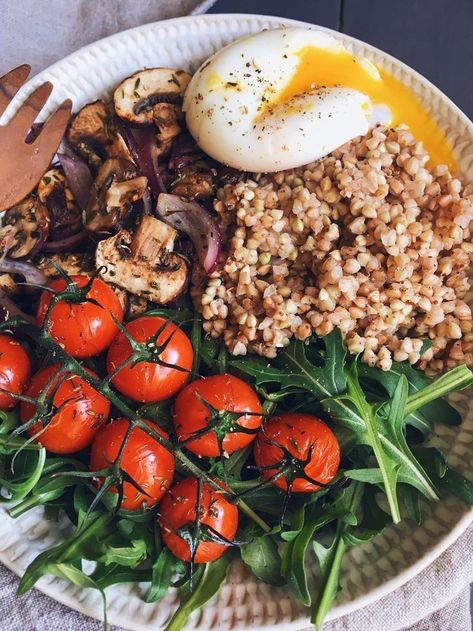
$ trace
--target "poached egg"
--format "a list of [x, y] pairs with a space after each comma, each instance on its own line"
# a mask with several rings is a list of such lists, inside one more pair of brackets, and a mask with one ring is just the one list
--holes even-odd
[[390, 125], [406, 124], [418, 140], [422, 140], [434, 163], [446, 163], [454, 169], [455, 161], [451, 147], [414, 92], [391, 74], [366, 59], [356, 58], [336, 39], [323, 31], [291, 27], [265, 31], [239, 39], [216, 53], [199, 68], [191, 80], [184, 97], [184, 108], [188, 129], [202, 150], [220, 162], [243, 171], [270, 172], [298, 167], [320, 158], [357, 136], [366, 134], [370, 126], [379, 122]]

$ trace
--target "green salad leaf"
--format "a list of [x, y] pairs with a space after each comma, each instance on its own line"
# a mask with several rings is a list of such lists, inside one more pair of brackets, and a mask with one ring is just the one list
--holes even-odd
[[262, 535], [260, 530], [253, 526], [244, 534], [249, 542], [242, 546], [240, 551], [242, 560], [251, 570], [256, 577], [269, 584], [279, 586], [284, 584], [284, 580], [281, 574], [281, 559], [276, 541], [268, 534]]
[[181, 568], [182, 564], [167, 548], [163, 548], [158, 554], [152, 568], [151, 584], [146, 599], [146, 603], [151, 603], [156, 602], [162, 599], [166, 593], [171, 583], [173, 575]]
[[187, 621], [190, 614], [201, 607], [210, 599], [217, 594], [222, 584], [226, 577], [231, 561], [231, 556], [227, 553], [212, 563], [206, 564], [201, 576], [190, 595], [182, 601], [179, 607], [163, 631], [181, 631]]
[[322, 366], [317, 366], [307, 358], [307, 346], [301, 341], [293, 341], [285, 348], [281, 350], [276, 359], [269, 363], [261, 358], [247, 357], [240, 359], [231, 359], [229, 363], [233, 367], [253, 377], [257, 385], [269, 384], [274, 383], [279, 385], [280, 390], [286, 392], [306, 390], [316, 397], [321, 398], [344, 392], [346, 385], [346, 380], [344, 369], [346, 353], [339, 330], [335, 329], [331, 334], [322, 338], [325, 349], [324, 353], [320, 355], [322, 362]]

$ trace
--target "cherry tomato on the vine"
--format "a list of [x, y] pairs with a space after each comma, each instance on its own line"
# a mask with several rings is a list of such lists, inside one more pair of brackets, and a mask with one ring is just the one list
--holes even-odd
[[[218, 559], [225, 551], [228, 546], [224, 543], [218, 543], [214, 540], [231, 541], [234, 537], [238, 527], [238, 508], [226, 500], [221, 493], [213, 489], [206, 483], [200, 483], [196, 477], [188, 477], [174, 484], [163, 498], [159, 506], [158, 520], [160, 525], [162, 538], [165, 544], [177, 558], [186, 561], [191, 561], [191, 550], [188, 542], [194, 541], [194, 563], [206, 563]], [[187, 530], [187, 538], [178, 535], [179, 530], [183, 535], [183, 530]]]
[[256, 439], [254, 449], [254, 456], [256, 464], [261, 470], [263, 477], [267, 479], [274, 475], [286, 465], [291, 465], [292, 469], [289, 473], [278, 478], [274, 482], [275, 486], [283, 490], [288, 488], [289, 482], [291, 492], [314, 492], [322, 487], [316, 483], [327, 484], [334, 478], [338, 470], [340, 462], [340, 448], [336, 436], [326, 423], [311, 415], [299, 413], [284, 413], [269, 420], [264, 424]]
[[[55, 364], [42, 369], [34, 375], [26, 392], [27, 397], [37, 398], [39, 394], [47, 388], [49, 394], [54, 393], [52, 401], [55, 411], [50, 421], [45, 425], [39, 421], [27, 430], [29, 436], [37, 436], [35, 440], [48, 450], [57, 454], [68, 454], [80, 451], [91, 444], [94, 437], [107, 420], [110, 412], [110, 404], [108, 400], [80, 377], [70, 373], [62, 373], [60, 364]], [[24, 424], [32, 418], [36, 410], [36, 405], [23, 401], [21, 405], [21, 419]], [[96, 376], [92, 371], [88, 371], [92, 376]]]
[[[145, 403], [161, 401], [174, 395], [184, 384], [192, 367], [193, 357], [193, 350], [189, 339], [183, 331], [173, 323], [157, 316], [143, 316], [132, 321], [126, 325], [127, 332], [133, 340], [141, 343], [145, 342], [147, 351], [155, 361], [140, 361], [133, 366], [128, 365], [123, 367], [112, 379], [113, 385], [123, 394], [136, 401]], [[111, 374], [130, 357], [132, 350], [130, 343], [124, 333], [120, 332], [114, 340], [108, 352], [107, 359], [107, 370]], [[152, 338], [160, 331], [156, 341]]]
[[[199, 456], [216, 457], [223, 453], [230, 454], [245, 447], [253, 441], [262, 422], [262, 406], [256, 393], [250, 386], [240, 379], [229, 374], [220, 374], [196, 380], [184, 387], [176, 398], [173, 417], [176, 433], [180, 441], [186, 441], [199, 433], [199, 437], [186, 443], [186, 447]], [[201, 433], [208, 425], [209, 431]], [[250, 432], [239, 431], [239, 427]]]
[[[9, 335], [2, 334], [0, 337], [0, 389], [16, 394], [23, 394], [31, 375], [31, 363], [28, 355], [19, 342], [14, 339]], [[9, 395], [5, 392], [0, 392], [0, 410], [5, 410], [13, 408], [18, 402], [18, 399]]]
[[[80, 358], [90, 357], [100, 353], [107, 349], [118, 332], [118, 327], [113, 318], [121, 322], [123, 318], [123, 308], [118, 297], [110, 286], [100, 279], [95, 278], [87, 295], [92, 302], [86, 301], [78, 303], [70, 303], [65, 300], [59, 301], [53, 308], [50, 315], [49, 331], [54, 339], [72, 356]], [[45, 290], [41, 296], [38, 308], [37, 317], [38, 324], [43, 325], [53, 294]], [[50, 282], [47, 286], [56, 293], [66, 290], [67, 282], [61, 278]], [[75, 275], [71, 278], [79, 289], [87, 285], [90, 279], [84, 275]]]
[[[118, 463], [120, 468], [135, 482], [137, 486], [127, 481], [123, 481], [123, 497], [121, 505], [121, 509], [134, 510], [144, 505], [151, 507], [156, 504], [171, 485], [174, 473], [174, 456], [154, 438], [143, 429], [134, 427], [130, 433]], [[129, 426], [129, 420], [125, 418], [120, 418], [113, 421], [102, 429], [93, 442], [91, 450], [90, 464], [92, 471], [97, 471], [107, 468], [116, 463]], [[169, 437], [159, 426], [149, 421], [145, 421], [148, 426], [165, 438]], [[117, 488], [113, 486], [109, 490], [117, 494]], [[139, 491], [137, 487], [143, 490], [146, 494]], [[102, 478], [99, 483], [103, 483]]]

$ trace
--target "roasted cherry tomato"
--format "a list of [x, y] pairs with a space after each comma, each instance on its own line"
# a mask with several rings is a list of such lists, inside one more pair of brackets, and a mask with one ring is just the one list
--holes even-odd
[[[231, 541], [234, 537], [238, 527], [238, 508], [226, 500], [221, 493], [214, 490], [206, 483], [200, 483], [200, 499], [199, 496], [199, 481], [194, 477], [188, 477], [174, 484], [165, 495], [160, 504], [158, 518], [164, 543], [177, 558], [186, 561], [191, 561], [191, 553], [189, 543], [186, 539], [179, 535], [178, 531], [186, 530], [190, 541], [200, 530], [199, 541], [195, 542], [196, 546], [193, 561], [197, 563], [206, 563], [218, 559], [224, 552], [228, 546], [223, 543], [216, 543], [220, 536], [221, 540]], [[196, 517], [198, 513], [199, 517], [198, 529], [196, 527]]]
[[[26, 352], [23, 348], [20, 343], [10, 336], [1, 334], [0, 337], [0, 389], [16, 394], [21, 394], [23, 393], [30, 378], [31, 372], [31, 362]], [[13, 408], [18, 402], [17, 398], [10, 396], [4, 392], [0, 392], [0, 410], [5, 410]]]
[[[134, 427], [131, 431], [123, 451], [119, 465], [138, 486], [126, 481], [123, 484], [123, 497], [121, 505], [121, 509], [134, 510], [143, 506], [152, 507], [158, 502], [171, 485], [174, 473], [174, 456], [155, 439], [142, 429]], [[104, 427], [96, 437], [92, 445], [90, 465], [92, 470], [96, 471], [109, 467], [116, 462], [130, 423], [127, 418], [119, 418]], [[165, 438], [169, 437], [161, 428], [147, 420], [146, 424]], [[111, 487], [109, 491], [117, 493], [116, 487]], [[146, 494], [139, 491], [137, 487], [141, 488]]]
[[[73, 357], [83, 358], [93, 356], [102, 352], [107, 349], [118, 332], [118, 326], [112, 317], [121, 322], [123, 318], [123, 309], [119, 299], [111, 287], [101, 280], [97, 278], [93, 280], [91, 288], [87, 295], [93, 302], [70, 303], [64, 300], [59, 302], [51, 311], [49, 331], [55, 340]], [[52, 296], [50, 292], [44, 291], [41, 296], [37, 314], [37, 320], [39, 324], [43, 324]], [[66, 281], [62, 278], [51, 281], [48, 286], [57, 293], [66, 289]], [[83, 274], [70, 277], [78, 287], [83, 287], [91, 280]]]
[[337, 438], [328, 425], [312, 415], [297, 413], [285, 413], [271, 419], [264, 424], [256, 439], [254, 449], [254, 458], [257, 466], [261, 468], [262, 476], [267, 479], [276, 474], [284, 465], [291, 465], [292, 469], [288, 474], [278, 478], [274, 483], [278, 488], [286, 490], [289, 482], [291, 492], [312, 492], [322, 488], [318, 483], [327, 484], [333, 479], [337, 472], [340, 462], [340, 450]]
[[[209, 431], [194, 440], [186, 442], [186, 447], [199, 456], [216, 457], [223, 453], [230, 454], [245, 447], [253, 441], [262, 422], [262, 407], [254, 390], [242, 380], [229, 374], [221, 374], [197, 380], [184, 387], [176, 398], [173, 417], [176, 433], [180, 441], [188, 440], [209, 426]], [[251, 432], [246, 433], [238, 430], [239, 426]], [[245, 414], [238, 416], [240, 412]]]
[[[146, 316], [135, 319], [126, 325], [127, 333], [137, 342], [151, 342], [147, 345], [147, 351], [154, 355], [157, 361], [141, 361], [132, 367], [128, 366], [123, 367], [112, 379], [112, 383], [119, 391], [133, 400], [145, 403], [161, 401], [172, 396], [184, 385], [193, 361], [193, 352], [191, 344], [185, 333], [174, 324], [160, 317], [154, 316]], [[107, 357], [107, 369], [110, 374], [129, 357], [132, 351], [131, 345], [124, 333], [120, 332], [111, 345]], [[152, 338], [161, 329], [155, 344]], [[168, 365], [162, 365], [160, 361]]]
[[[57, 386], [52, 402], [56, 410], [43, 432], [43, 424], [39, 422], [28, 429], [28, 435], [37, 436], [36, 441], [52, 452], [58, 454], [67, 454], [77, 452], [90, 445], [96, 434], [109, 417], [110, 407], [109, 401], [77, 375], [61, 373], [61, 368], [59, 364], [55, 364], [42, 369], [34, 375], [26, 392], [29, 397], [36, 398], [49, 384], [48, 393], [52, 393]], [[21, 419], [24, 423], [31, 419], [36, 410], [36, 405], [22, 401], [21, 406]], [[92, 371], [88, 371], [91, 375], [96, 376]]]

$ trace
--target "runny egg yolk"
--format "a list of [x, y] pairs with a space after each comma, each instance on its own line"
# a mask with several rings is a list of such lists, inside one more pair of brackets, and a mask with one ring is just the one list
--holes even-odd
[[360, 91], [370, 97], [374, 105], [386, 105], [390, 109], [392, 118], [390, 124], [394, 126], [401, 124], [407, 125], [416, 139], [422, 141], [434, 164], [447, 164], [451, 170], [456, 171], [456, 161], [450, 144], [441, 130], [430, 116], [418, 97], [404, 84], [382, 68], [375, 67], [378, 72], [374, 72], [361, 63], [347, 51], [336, 48], [331, 49], [308, 46], [298, 51], [299, 62], [296, 71], [287, 85], [270, 105], [287, 102], [293, 97], [309, 90], [312, 85], [329, 87], [342, 86]]

